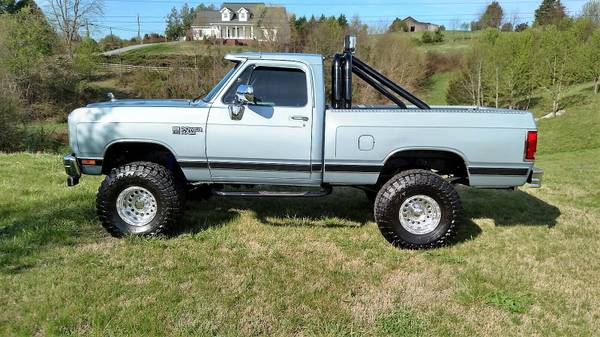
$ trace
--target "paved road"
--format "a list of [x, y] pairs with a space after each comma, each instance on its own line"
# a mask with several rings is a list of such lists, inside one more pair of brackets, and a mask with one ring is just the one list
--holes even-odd
[[146, 47], [154, 45], [159, 43], [149, 43], [151, 44], [146, 44], [134, 45], [112, 50], [102, 53], [102, 55], [107, 56], [114, 56], [119, 55], [128, 51]]

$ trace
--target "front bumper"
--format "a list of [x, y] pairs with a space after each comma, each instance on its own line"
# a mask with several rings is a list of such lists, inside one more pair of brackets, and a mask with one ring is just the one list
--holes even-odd
[[530, 175], [527, 181], [530, 185], [530, 187], [535, 188], [539, 188], [542, 186], [542, 182], [544, 173], [544, 169], [534, 167], [531, 171]]
[[77, 158], [73, 155], [66, 155], [63, 159], [64, 166], [67, 176], [67, 186], [74, 186], [78, 184], [81, 176], [81, 170]]

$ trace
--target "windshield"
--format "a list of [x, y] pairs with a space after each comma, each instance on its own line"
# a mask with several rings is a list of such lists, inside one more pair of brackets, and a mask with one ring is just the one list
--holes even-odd
[[240, 63], [236, 62], [234, 67], [226, 74], [222, 80], [218, 82], [216, 86], [203, 98], [202, 97], [202, 101], [207, 102], [211, 101], [214, 97], [227, 82], [237, 69]]

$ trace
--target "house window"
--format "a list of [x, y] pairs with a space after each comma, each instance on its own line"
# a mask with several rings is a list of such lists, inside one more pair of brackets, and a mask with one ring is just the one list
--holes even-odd
[[410, 26], [410, 32], [415, 32], [416, 28], [415, 26]]
[[225, 9], [224, 11], [223, 9], [222, 16], [222, 21], [228, 21], [232, 20], [230, 18], [230, 14], [231, 14], [229, 10]]

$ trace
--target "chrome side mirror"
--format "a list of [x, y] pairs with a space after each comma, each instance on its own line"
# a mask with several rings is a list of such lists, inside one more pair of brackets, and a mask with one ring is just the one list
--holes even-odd
[[253, 86], [249, 85], [245, 85], [241, 84], [237, 89], [236, 94], [237, 101], [244, 105], [254, 103], [255, 100]]
[[254, 98], [253, 87], [249, 85], [240, 85], [237, 89], [234, 101], [233, 103], [229, 105], [229, 111], [231, 120], [241, 120], [245, 109], [245, 107], [243, 106], [254, 103]]

